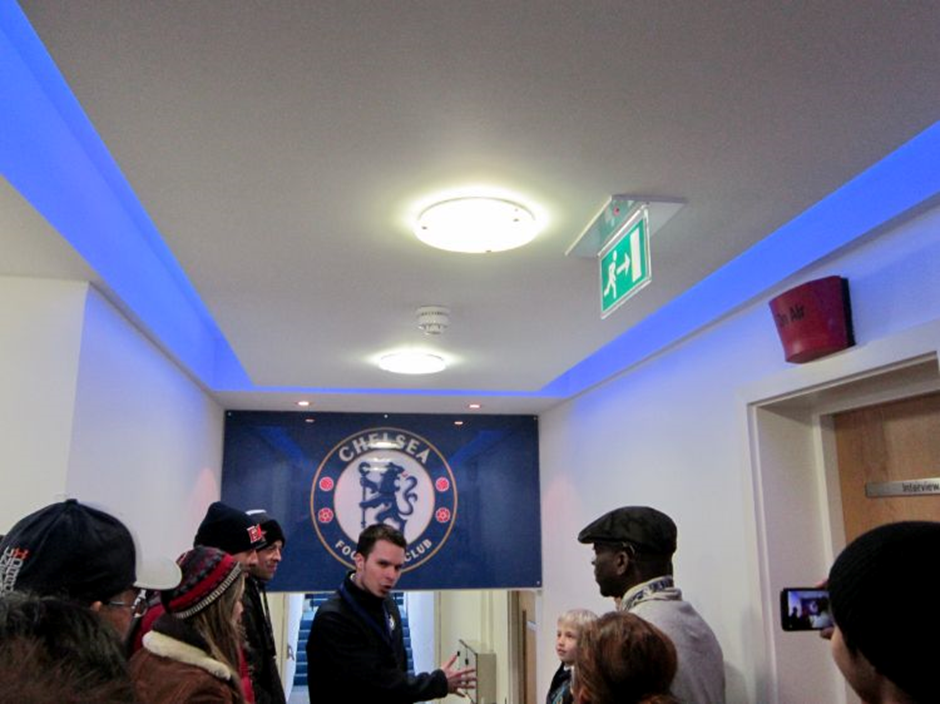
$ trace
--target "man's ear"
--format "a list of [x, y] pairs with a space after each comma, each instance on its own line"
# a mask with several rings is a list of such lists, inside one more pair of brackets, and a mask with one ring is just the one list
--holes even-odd
[[103, 606], [103, 602], [101, 601], [96, 601], [91, 603], [89, 607], [91, 611], [95, 612], [99, 612]]
[[357, 552], [353, 554], [356, 572], [360, 572], [364, 569], [365, 557]]
[[615, 556], [615, 564], [618, 574], [626, 574], [630, 565], [630, 556], [626, 550], [618, 550]]

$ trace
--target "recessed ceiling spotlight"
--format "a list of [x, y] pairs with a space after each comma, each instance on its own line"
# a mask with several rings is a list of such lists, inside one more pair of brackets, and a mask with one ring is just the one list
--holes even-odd
[[310, 401], [306, 400], [300, 400], [296, 402], [296, 405], [300, 407], [306, 407], [310, 406]]
[[457, 420], [453, 422], [455, 426], [462, 426], [464, 423], [465, 422], [461, 420]]
[[468, 409], [475, 410], [480, 409], [482, 408], [482, 404], [478, 403], [469, 403], [468, 405]]
[[419, 351], [403, 351], [383, 355], [379, 361], [379, 367], [386, 371], [401, 374], [410, 374], [415, 375], [436, 373], [444, 370], [446, 366], [444, 359], [437, 355]]
[[305, 421], [305, 423], [311, 424], [315, 422], [315, 419], [311, 418], [306, 418]]
[[500, 198], [474, 196], [448, 199], [434, 204], [421, 211], [413, 231], [422, 242], [437, 248], [455, 252], [478, 253], [503, 251], [519, 247], [528, 243], [536, 236], [538, 230], [535, 217], [531, 211], [516, 202]]
[[372, 449], [401, 449], [404, 444], [390, 440], [373, 440], [368, 443], [368, 446]]

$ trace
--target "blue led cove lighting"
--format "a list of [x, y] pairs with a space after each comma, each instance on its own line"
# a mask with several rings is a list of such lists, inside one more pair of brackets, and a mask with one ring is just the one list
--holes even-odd
[[0, 1], [0, 169], [3, 175], [84, 258], [147, 332], [204, 386], [215, 391], [331, 393], [383, 395], [566, 398], [602, 382], [715, 321], [790, 276], [940, 193], [940, 121], [932, 126], [638, 324], [537, 391], [438, 390], [283, 387], [260, 387], [254, 385], [103, 143], [20, 8], [14, 2]]

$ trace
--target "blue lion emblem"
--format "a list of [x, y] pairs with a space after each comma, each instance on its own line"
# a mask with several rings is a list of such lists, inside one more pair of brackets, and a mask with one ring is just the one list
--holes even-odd
[[[406, 477], [404, 487], [401, 486], [401, 479], [406, 469], [397, 464], [390, 462], [383, 467], [378, 480], [372, 478], [372, 471], [380, 471], [368, 462], [363, 461], [359, 464], [360, 482], [362, 489], [362, 500], [359, 504], [361, 511], [361, 528], [367, 527], [366, 510], [377, 509], [373, 523], [395, 523], [397, 528], [404, 534], [407, 516], [414, 514], [414, 505], [418, 498], [414, 488], [418, 482], [417, 478], [410, 476]], [[399, 492], [404, 502], [404, 508], [399, 501]]]

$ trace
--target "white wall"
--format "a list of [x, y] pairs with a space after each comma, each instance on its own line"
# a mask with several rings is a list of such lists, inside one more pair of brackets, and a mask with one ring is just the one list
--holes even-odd
[[0, 532], [4, 532], [20, 517], [44, 505], [68, 496], [106, 506], [136, 530], [146, 551], [175, 557], [188, 546], [207, 505], [219, 496], [224, 411], [88, 283], [0, 277], [0, 463], [4, 487], [0, 494]]
[[[540, 419], [544, 581], [541, 609], [539, 667], [540, 698], [544, 696], [555, 663], [550, 634], [557, 614], [580, 605], [602, 612], [611, 606], [599, 597], [590, 566], [591, 549], [575, 542], [577, 531], [601, 513], [620, 505], [651, 504], [673, 515], [680, 529], [675, 575], [686, 596], [713, 626], [725, 651], [729, 702], [760, 701], [767, 674], [762, 665], [763, 642], [754, 604], [749, 603], [756, 575], [748, 449], [738, 396], [740, 387], [793, 368], [785, 362], [765, 300], [802, 281], [836, 273], [849, 278], [859, 346], [940, 316], [940, 207], [804, 272], [753, 304], [638, 367], [544, 414]], [[826, 644], [817, 638], [805, 642], [808, 655], [829, 658]]]
[[303, 616], [305, 599], [303, 593], [269, 593], [267, 596], [277, 652], [277, 666], [286, 697], [290, 698], [297, 666], [298, 653], [297, 649], [300, 624]]
[[71, 496], [113, 508], [125, 522], [134, 527], [146, 551], [174, 558], [192, 545], [192, 538], [209, 504], [220, 496], [224, 410], [133, 326], [96, 290], [90, 287], [86, 302], [66, 492]]
[[5, 277], [0, 277], [0, 479], [0, 533], [5, 533], [22, 516], [64, 496], [78, 368], [85, 295], [88, 288], [86, 283]]
[[[503, 702], [508, 699], [509, 635], [509, 615], [508, 606], [509, 592], [505, 590], [448, 590], [438, 592], [439, 615], [438, 662], [444, 664], [458, 649], [460, 640], [471, 644], [480, 652], [491, 652], [496, 654], [496, 701]], [[466, 700], [449, 694], [443, 701], [455, 704]]]

